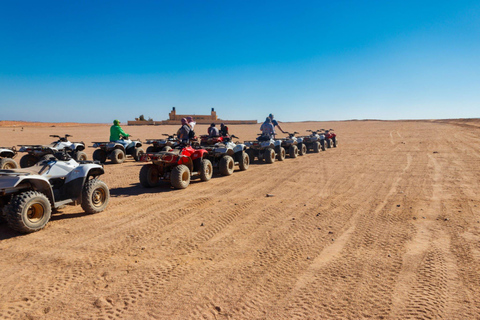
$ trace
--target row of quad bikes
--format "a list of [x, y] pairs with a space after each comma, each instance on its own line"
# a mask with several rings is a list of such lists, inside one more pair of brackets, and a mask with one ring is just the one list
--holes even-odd
[[157, 186], [160, 181], [169, 181], [172, 186], [177, 189], [187, 188], [193, 178], [198, 178], [202, 181], [207, 181], [211, 179], [215, 168], [223, 176], [232, 175], [237, 164], [241, 171], [247, 170], [250, 163], [256, 160], [272, 164], [275, 160], [283, 161], [287, 155], [291, 158], [302, 156], [308, 152], [317, 153], [327, 148], [336, 147], [338, 143], [336, 134], [329, 130], [307, 130], [312, 134], [302, 137], [295, 137], [299, 132], [289, 133], [287, 138], [276, 139], [260, 135], [256, 140], [237, 143], [231, 141], [237, 136], [215, 137], [201, 136], [199, 144], [195, 138], [189, 143], [179, 143], [174, 135], [166, 135], [167, 139], [148, 139], [147, 143], [152, 144], [139, 159], [144, 162], [150, 162], [142, 167], [139, 176], [140, 182], [143, 187], [150, 188]]

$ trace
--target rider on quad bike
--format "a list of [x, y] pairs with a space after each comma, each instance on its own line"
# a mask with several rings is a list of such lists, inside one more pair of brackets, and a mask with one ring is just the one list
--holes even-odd
[[119, 120], [115, 120], [114, 119], [113, 124], [110, 128], [110, 142], [114, 142], [122, 144], [126, 149], [128, 143], [121, 139], [122, 137], [127, 139], [130, 135], [124, 132], [122, 128], [120, 126], [120, 122]]

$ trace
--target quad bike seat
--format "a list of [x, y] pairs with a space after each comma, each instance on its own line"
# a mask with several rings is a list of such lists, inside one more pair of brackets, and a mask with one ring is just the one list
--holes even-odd
[[12, 169], [6, 170], [0, 170], [1, 173], [15, 175], [41, 175], [50, 167], [46, 164], [47, 163], [43, 164], [38, 163], [33, 166], [25, 168]]

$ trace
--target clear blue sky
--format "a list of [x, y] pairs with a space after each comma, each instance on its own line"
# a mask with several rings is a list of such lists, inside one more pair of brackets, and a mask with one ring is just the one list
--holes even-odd
[[116, 118], [125, 121], [143, 114], [156, 120], [165, 119], [172, 106], [180, 113], [208, 114], [212, 106], [223, 119], [263, 119], [270, 111], [281, 121], [369, 119], [409, 119], [479, 117], [480, 103], [480, 1], [299, 1], [180, 1], [14, 1], [0, 0], [0, 120], [108, 122]]

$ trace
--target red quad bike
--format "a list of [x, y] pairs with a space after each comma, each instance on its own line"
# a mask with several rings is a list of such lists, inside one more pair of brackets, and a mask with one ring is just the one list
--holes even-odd
[[332, 132], [334, 130], [332, 129], [328, 130], [325, 130], [325, 144], [327, 148], [331, 148], [332, 147], [336, 148], [338, 143], [338, 141], [336, 137], [336, 134]]
[[167, 151], [161, 151], [157, 153], [147, 153], [143, 155], [140, 161], [146, 162], [153, 161], [151, 163], [144, 165], [140, 171], [139, 178], [142, 186], [148, 188], [154, 187], [158, 185], [159, 180], [169, 180], [172, 186], [177, 189], [186, 189], [190, 183], [192, 176], [197, 176], [203, 181], [207, 181], [211, 179], [213, 172], [213, 167], [211, 162], [205, 158], [208, 153], [206, 149], [195, 149], [189, 145], [180, 145], [174, 149]]

